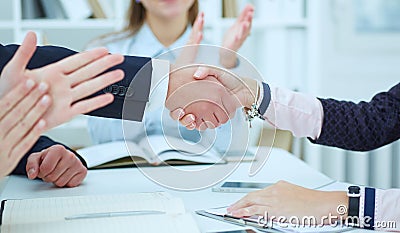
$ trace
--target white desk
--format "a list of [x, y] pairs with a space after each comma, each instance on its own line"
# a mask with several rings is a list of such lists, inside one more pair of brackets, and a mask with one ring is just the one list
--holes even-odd
[[[88, 175], [83, 184], [75, 188], [57, 188], [50, 184], [38, 180], [31, 181], [24, 177], [20, 176], [10, 176], [6, 181], [1, 193], [1, 199], [16, 198], [31, 198], [55, 196], [66, 196], [89, 195], [144, 192], [165, 191], [183, 199], [187, 211], [192, 211], [202, 209], [230, 205], [245, 194], [231, 193], [220, 193], [212, 192], [210, 188], [197, 191], [180, 191], [170, 190], [158, 185], [144, 177], [138, 169], [134, 168], [127, 169], [117, 169], [95, 170], [89, 171]], [[228, 180], [260, 181], [264, 182], [275, 182], [279, 180], [284, 180], [310, 188], [316, 188], [327, 184], [332, 183], [332, 179], [312, 169], [303, 162], [284, 150], [278, 149], [273, 149], [269, 159], [265, 165], [259, 173], [253, 177], [249, 177], [248, 174], [250, 163], [242, 163], [228, 178]], [[193, 214], [202, 232], [217, 230], [239, 229], [237, 226]], [[167, 169], [163, 167], [152, 167], [154, 172], [167, 173], [163, 175], [168, 176]], [[190, 182], [190, 177], [187, 176], [176, 182]], [[223, 169], [225, 165], [218, 165]], [[342, 189], [346, 189], [345, 185]]]

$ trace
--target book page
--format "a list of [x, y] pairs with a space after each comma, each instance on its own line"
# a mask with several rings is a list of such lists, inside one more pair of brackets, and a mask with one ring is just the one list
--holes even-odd
[[[181, 200], [162, 192], [156, 193], [145, 193], [114, 195], [90, 196], [66, 197], [45, 198], [18, 200], [7, 200], [3, 213], [1, 232], [28, 232], [32, 233], [39, 232], [152, 232], [156, 233], [163, 232], [198, 232], [197, 226], [190, 214], [185, 214], [184, 206]], [[93, 214], [116, 213], [134, 212], [135, 211], [161, 211], [160, 213], [148, 214], [138, 214], [89, 218], [73, 218], [77, 216], [93, 216]]]
[[196, 162], [201, 163], [220, 163], [225, 161], [221, 160], [220, 154], [216, 151], [212, 149], [208, 149], [201, 145], [185, 141], [185, 140], [169, 136], [157, 135], [151, 135], [144, 139], [139, 143], [140, 147], [147, 152], [147, 156], [153, 156], [153, 161], [157, 159], [161, 161], [176, 160], [184, 160]]
[[[117, 141], [113, 142], [105, 143], [84, 148], [76, 151], [81, 155], [86, 162], [88, 167], [92, 168], [105, 163], [126, 157], [130, 157], [130, 155], [140, 157], [144, 157], [146, 153], [135, 143], [130, 141], [124, 142], [126, 141]], [[127, 146], [129, 149], [128, 151]]]

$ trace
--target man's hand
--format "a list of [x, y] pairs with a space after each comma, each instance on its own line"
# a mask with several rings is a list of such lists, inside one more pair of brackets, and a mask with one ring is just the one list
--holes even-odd
[[19, 83], [23, 82], [28, 79], [32, 79], [38, 83], [42, 82], [46, 82], [50, 88], [49, 93], [54, 103], [44, 117], [47, 129], [54, 127], [71, 119], [76, 115], [86, 113], [102, 107], [112, 102], [113, 98], [113, 94], [105, 94], [87, 99], [83, 99], [122, 79], [124, 75], [121, 70], [117, 70], [102, 74], [106, 70], [116, 65], [121, 63], [124, 59], [122, 55], [109, 55], [107, 49], [102, 48], [76, 54], [57, 62], [38, 69], [31, 70], [25, 69], [36, 49], [36, 35], [30, 31], [25, 38], [22, 44], [17, 51], [18, 56], [14, 56], [10, 62], [9, 66], [3, 70], [2, 77], [0, 81], [0, 86], [4, 89], [0, 90], [0, 95], [4, 95], [6, 90], [13, 88]]
[[254, 8], [252, 5], [248, 4], [243, 10], [240, 15], [232, 26], [228, 30], [225, 34], [223, 39], [222, 46], [223, 48], [220, 49], [220, 63], [226, 68], [234, 68], [237, 64], [237, 57], [235, 52], [237, 52], [249, 35], [251, 30], [251, 26], [253, 18], [254, 12]]
[[29, 179], [41, 178], [43, 181], [51, 183], [59, 187], [75, 187], [81, 184], [87, 174], [87, 169], [76, 156], [74, 153], [68, 150], [62, 145], [55, 145], [40, 152], [34, 153], [29, 156], [26, 167], [27, 174]]
[[[229, 112], [233, 112], [239, 107], [243, 107], [250, 108], [251, 106], [256, 100], [257, 93], [259, 88], [256, 80], [245, 78], [240, 78], [230, 73], [221, 69], [213, 68], [202, 66], [197, 69], [194, 73], [194, 78], [197, 80], [207, 80], [211, 78], [215, 79], [222, 85], [225, 90], [227, 94], [223, 96], [223, 103], [232, 103]], [[171, 117], [176, 120], [180, 120], [181, 123], [189, 129], [191, 129], [199, 127], [199, 117], [196, 112], [190, 111], [190, 108], [180, 107], [182, 108], [177, 108], [170, 113]], [[215, 94], [212, 92], [207, 92], [210, 97], [209, 98], [215, 97]], [[233, 118], [230, 115], [229, 118]]]
[[171, 111], [173, 111], [180, 108], [185, 109], [185, 113], [192, 114], [196, 117], [195, 129], [204, 130], [207, 128], [214, 128], [226, 123], [229, 119], [233, 117], [237, 107], [239, 106], [237, 99], [231, 97], [226, 88], [213, 77], [204, 77], [202, 81], [197, 81], [192, 77], [197, 68], [198, 67], [189, 65], [178, 68], [172, 68], [172, 72], [170, 73], [168, 91], [166, 102], [166, 107]]

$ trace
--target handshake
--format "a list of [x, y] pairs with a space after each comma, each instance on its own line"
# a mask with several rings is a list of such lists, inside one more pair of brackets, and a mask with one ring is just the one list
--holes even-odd
[[259, 89], [257, 80], [246, 78], [241, 78], [229, 71], [215, 66], [198, 64], [190, 64], [188, 65], [172, 66], [169, 78], [168, 90], [165, 105], [170, 112], [170, 116], [175, 120], [179, 120], [186, 128], [191, 130], [196, 129], [200, 130], [213, 129], [225, 123], [234, 117], [237, 108], [241, 107], [250, 108], [257, 101]]

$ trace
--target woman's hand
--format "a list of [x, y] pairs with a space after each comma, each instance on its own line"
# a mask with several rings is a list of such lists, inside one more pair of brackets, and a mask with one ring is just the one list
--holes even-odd
[[[337, 211], [339, 205], [344, 205], [347, 210], [348, 204], [348, 198], [345, 192], [338, 191], [336, 192], [331, 192], [319, 191], [305, 188], [283, 181], [279, 181], [279, 182], [262, 190], [249, 193], [244, 197], [232, 205], [227, 210], [228, 212], [237, 217], [251, 216], [255, 215], [268, 216], [268, 220], [277, 221], [279, 216], [283, 216], [287, 221], [292, 217], [297, 217], [301, 220], [304, 216], [310, 216], [315, 217], [316, 223], [314, 224], [329, 223], [328, 220], [322, 217], [327, 216], [340, 216]], [[344, 218], [348, 215], [342, 215]], [[274, 216], [274, 219], [270, 219]]]
[[[5, 176], [14, 170], [20, 160], [25, 154], [34, 144], [38, 139], [41, 133], [43, 133], [46, 127], [46, 121], [42, 118], [51, 105], [51, 97], [46, 94], [48, 90], [48, 86], [45, 82], [38, 85], [32, 80], [28, 79], [12, 89], [4, 96], [0, 100], [0, 174], [0, 178]], [[7, 69], [8, 65], [4, 68]]]
[[222, 46], [223, 47], [220, 51], [220, 63], [226, 68], [232, 68], [236, 67], [237, 63], [237, 57], [235, 52], [237, 52], [249, 35], [251, 30], [251, 26], [253, 18], [254, 12], [254, 7], [249, 4], [244, 9], [239, 16], [236, 21], [228, 30], [225, 34], [223, 39]]

